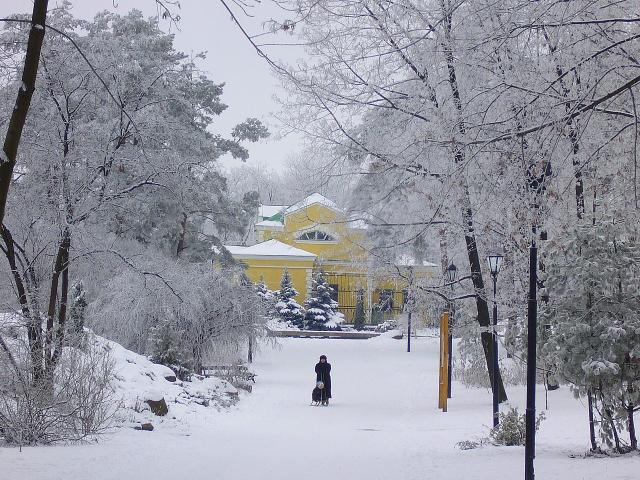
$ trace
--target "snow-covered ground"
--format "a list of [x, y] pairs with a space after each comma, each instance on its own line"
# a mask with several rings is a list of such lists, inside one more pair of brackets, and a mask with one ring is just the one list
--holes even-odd
[[[112, 480], [215, 479], [307, 480], [440, 479], [486, 480], [523, 478], [523, 447], [485, 447], [464, 452], [455, 447], [456, 442], [486, 436], [491, 418], [491, 394], [484, 389], [467, 389], [455, 382], [447, 414], [437, 410], [437, 338], [419, 338], [412, 342], [413, 351], [407, 354], [404, 342], [382, 337], [368, 340], [280, 339], [281, 349], [272, 350], [265, 347], [255, 363], [257, 381], [253, 394], [243, 395], [240, 403], [229, 411], [202, 410], [178, 424], [172, 422], [158, 423], [153, 433], [124, 428], [92, 445], [0, 449], [1, 478], [15, 480], [68, 479]], [[539, 433], [536, 466], [537, 478], [548, 480], [606, 479], [610, 480], [637, 479], [640, 468], [640, 455], [630, 455], [620, 458], [578, 458], [588, 450], [588, 429], [585, 406], [573, 399], [566, 387], [549, 394], [549, 410]], [[315, 379], [313, 368], [319, 355], [325, 353], [332, 365], [332, 403], [329, 408], [308, 406]], [[513, 404], [524, 410], [524, 387], [507, 389]], [[539, 405], [544, 408], [544, 390], [539, 391]]]

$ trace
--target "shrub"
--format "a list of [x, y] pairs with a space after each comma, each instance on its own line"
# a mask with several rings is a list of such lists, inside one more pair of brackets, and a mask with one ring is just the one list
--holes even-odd
[[486, 439], [482, 439], [478, 441], [465, 440], [458, 442], [457, 442], [455, 446], [459, 448], [461, 450], [470, 450], [480, 448], [486, 441]]
[[[491, 429], [489, 436], [492, 442], [497, 445], [514, 446], [525, 445], [526, 421], [526, 414], [520, 415], [517, 408], [512, 408], [505, 413], [500, 411], [499, 417], [500, 421], [498, 426]], [[537, 432], [541, 423], [545, 417], [544, 412], [541, 412], [536, 419], [535, 428]]]
[[102, 432], [110, 426], [119, 404], [110, 382], [113, 377], [114, 364], [109, 350], [89, 337], [82, 341], [88, 348], [65, 347], [54, 372], [43, 379], [34, 379], [32, 372], [29, 351], [18, 338], [13, 340], [9, 351], [5, 350], [0, 358], [0, 434], [6, 442], [19, 445], [65, 441], [78, 441]]
[[151, 352], [150, 359], [152, 362], [164, 365], [172, 369], [180, 380], [190, 380], [193, 370], [193, 362], [189, 354], [183, 346], [182, 332], [175, 329], [173, 325], [167, 320], [163, 320], [158, 324], [150, 329], [150, 348]]
[[375, 329], [376, 332], [384, 333], [398, 328], [398, 323], [394, 320], [386, 320], [381, 323], [378, 324]]

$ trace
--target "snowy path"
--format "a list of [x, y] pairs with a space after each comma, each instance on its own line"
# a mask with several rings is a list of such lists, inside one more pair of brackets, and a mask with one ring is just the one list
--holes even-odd
[[[523, 478], [523, 449], [514, 447], [487, 447], [470, 451], [461, 451], [453, 446], [459, 441], [486, 435], [491, 413], [491, 397], [488, 391], [465, 388], [455, 383], [449, 413], [441, 413], [437, 408], [437, 340], [422, 338], [414, 342], [412, 354], [405, 353], [404, 343], [385, 338], [370, 340], [337, 340], [283, 339], [279, 350], [265, 350], [254, 365], [260, 377], [252, 395], [244, 396], [238, 407], [230, 412], [194, 420], [190, 426], [161, 425], [152, 433], [123, 430], [95, 445], [44, 448], [0, 449], [0, 480], [84, 479], [99, 480], [173, 480], [180, 479], [243, 480], [247, 479], [276, 480], [300, 479], [311, 480], [437, 479], [494, 480], [496, 471], [503, 480]], [[582, 404], [572, 399], [567, 388], [550, 393], [550, 409], [540, 432], [536, 466], [537, 478], [548, 480], [605, 478], [610, 480], [637, 479], [640, 468], [640, 456], [611, 459], [573, 459], [568, 455], [586, 452], [588, 444], [586, 413]], [[308, 406], [314, 381], [313, 366], [321, 353], [326, 354], [333, 367], [333, 402], [329, 408]], [[508, 388], [513, 403], [523, 409], [524, 388]], [[539, 400], [543, 405], [544, 393], [541, 389]]]

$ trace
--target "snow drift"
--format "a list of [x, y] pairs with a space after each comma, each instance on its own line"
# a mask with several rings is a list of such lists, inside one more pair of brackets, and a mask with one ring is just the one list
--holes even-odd
[[[175, 372], [166, 366], [153, 363], [144, 356], [126, 349], [117, 343], [91, 333], [92, 348], [102, 349], [114, 359], [114, 376], [112, 384], [117, 396], [121, 401], [121, 410], [118, 416], [118, 423], [134, 425], [151, 422], [155, 424], [170, 420], [180, 422], [206, 408], [222, 409], [230, 406], [236, 402], [239, 396], [238, 390], [229, 383], [216, 377], [202, 377], [194, 374], [191, 381], [182, 381], [177, 379]], [[163, 398], [169, 410], [166, 416], [160, 417], [153, 413], [149, 402], [160, 402]]]

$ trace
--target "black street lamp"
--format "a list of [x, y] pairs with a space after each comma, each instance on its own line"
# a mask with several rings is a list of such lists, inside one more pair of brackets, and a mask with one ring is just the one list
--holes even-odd
[[447, 282], [453, 284], [455, 281], [457, 277], [457, 268], [453, 263], [447, 267], [446, 272], [445, 271]]
[[[448, 385], [447, 398], [452, 398], [451, 392], [452, 372], [452, 337], [453, 339], [452, 331], [452, 327], [454, 323], [454, 311], [455, 305], [452, 299], [449, 306], [449, 318], [448, 341]], [[452, 293], [453, 295], [454, 286], [457, 276], [457, 268], [452, 262], [445, 272], [447, 282], [450, 284]]]
[[533, 230], [534, 235], [530, 245], [529, 286], [527, 318], [527, 390], [525, 430], [525, 480], [534, 480], [535, 476], [534, 468], [535, 452], [535, 428], [536, 394], [535, 388], [536, 384], [537, 324], [537, 292], [538, 278], [537, 271], [538, 267], [537, 252], [537, 247], [535, 239], [536, 229], [534, 225]]
[[411, 340], [412, 318], [413, 302], [412, 293], [413, 279], [414, 281], [413, 271], [412, 267], [408, 267], [408, 278], [407, 297], [407, 301], [405, 307], [407, 310], [407, 352], [411, 352]]
[[503, 258], [503, 256], [497, 253], [486, 256], [489, 267], [491, 276], [493, 280], [493, 367], [492, 382], [493, 404], [493, 426], [497, 427], [499, 423], [499, 396], [497, 387], [498, 357], [497, 319], [497, 304], [496, 300], [497, 278], [500, 271]]

